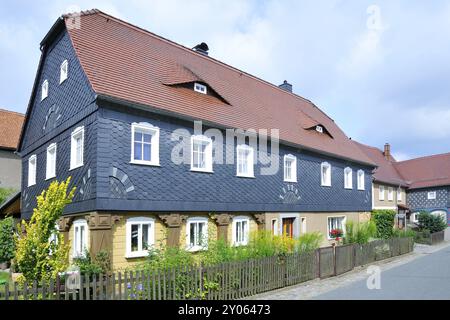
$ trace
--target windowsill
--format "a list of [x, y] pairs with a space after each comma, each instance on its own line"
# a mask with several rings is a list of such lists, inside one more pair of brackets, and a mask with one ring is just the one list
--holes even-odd
[[26, 187], [31, 187], [36, 185], [36, 183], [32, 184], [31, 184]]
[[159, 162], [152, 162], [140, 161], [132, 160], [131, 159], [130, 164], [136, 165], [151, 166], [157, 167], [161, 167]]
[[320, 185], [323, 187], [331, 187], [331, 185], [323, 184]]
[[255, 179], [255, 176], [253, 175], [241, 175], [237, 174], [236, 177], [243, 178], [248, 178]]
[[187, 246], [186, 251], [191, 252], [197, 252], [209, 250], [208, 249], [207, 247], [188, 247]]
[[353, 190], [353, 187], [343, 187], [347, 190]]
[[81, 167], [83, 167], [84, 164], [79, 165], [74, 167], [72, 167], [68, 170], [71, 171], [77, 169]]
[[246, 246], [249, 244], [247, 243], [233, 243], [234, 248], [235, 247]]
[[212, 170], [201, 169], [191, 168], [190, 171], [192, 172], [205, 173], [209, 173], [211, 174], [215, 172]]
[[363, 188], [358, 188], [358, 191], [365, 191], [365, 189]]
[[55, 176], [47, 177], [46, 177], [45, 181], [46, 181], [56, 178], [56, 174]]
[[148, 252], [146, 251], [142, 251], [144, 252], [137, 252], [131, 253], [127, 253], [125, 256], [126, 259], [143, 258], [147, 257], [148, 256]]
[[72, 258], [75, 259], [85, 258], [85, 255], [83, 254], [72, 254]]
[[288, 180], [284, 179], [284, 182], [292, 183], [296, 183], [299, 181], [295, 180]]

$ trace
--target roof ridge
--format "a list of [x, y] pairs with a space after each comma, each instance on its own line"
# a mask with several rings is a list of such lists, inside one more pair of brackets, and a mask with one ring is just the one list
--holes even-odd
[[450, 152], [445, 152], [447, 153], [441, 153], [429, 155], [419, 157], [406, 160], [396, 162], [397, 164], [401, 164], [402, 163], [411, 161], [420, 160], [428, 158], [432, 158], [437, 157], [449, 155], [450, 157]]
[[14, 111], [0, 108], [0, 112], [2, 112], [14, 114], [19, 115], [23, 117], [25, 116], [24, 114]]
[[[196, 55], [202, 58], [223, 66], [234, 71], [245, 75], [284, 93], [294, 97], [310, 104], [321, 112], [325, 116], [334, 122], [333, 119], [310, 100], [295, 93], [284, 90], [280, 88], [276, 85], [268, 81], [244, 71], [224, 62], [217, 59], [211, 56], [198, 53], [187, 47], [172, 40], [166, 38], [155, 33], [138, 26], [132, 23], [126, 21], [120, 18], [115, 17], [98, 9], [94, 8], [89, 10], [79, 12], [81, 16], [86, 15], [90, 15], [97, 14], [102, 15], [117, 22], [127, 26], [128, 27], [134, 28], [138, 31], [143, 32], [161, 41], [167, 42], [180, 48], [188, 52], [193, 55]], [[62, 16], [65, 18], [71, 17], [70, 13]]]

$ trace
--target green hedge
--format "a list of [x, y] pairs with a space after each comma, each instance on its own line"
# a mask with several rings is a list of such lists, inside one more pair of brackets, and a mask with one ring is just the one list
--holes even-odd
[[394, 231], [394, 225], [396, 212], [393, 210], [372, 210], [371, 220], [375, 222], [376, 227], [377, 231], [377, 238], [385, 239], [392, 238]]

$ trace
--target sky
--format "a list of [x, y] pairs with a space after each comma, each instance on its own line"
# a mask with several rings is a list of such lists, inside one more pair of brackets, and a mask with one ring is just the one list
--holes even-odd
[[391, 150], [398, 161], [433, 154], [450, 152], [450, 1], [359, 1], [331, 0], [327, 1], [273, 0], [152, 0], [148, 1], [60, 0], [56, 1], [0, 0], [0, 107], [25, 114], [40, 56], [39, 43], [59, 16], [64, 13], [97, 8], [190, 48], [201, 42], [207, 42], [210, 56], [277, 85], [288, 79], [295, 93], [310, 100], [330, 116], [349, 137], [360, 142], [381, 148], [387, 142], [391, 144]]

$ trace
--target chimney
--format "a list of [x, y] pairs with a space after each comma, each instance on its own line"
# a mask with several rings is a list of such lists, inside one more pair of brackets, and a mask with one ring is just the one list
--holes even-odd
[[384, 151], [383, 153], [385, 157], [389, 162], [391, 159], [390, 144], [388, 143], [387, 142], [384, 146]]
[[283, 84], [279, 85], [279, 88], [288, 92], [291, 92], [292, 94], [292, 85], [285, 80], [284, 80]]
[[204, 55], [208, 56], [209, 47], [208, 46], [205, 42], [201, 42], [203, 43], [197, 45], [192, 49], [195, 51]]

